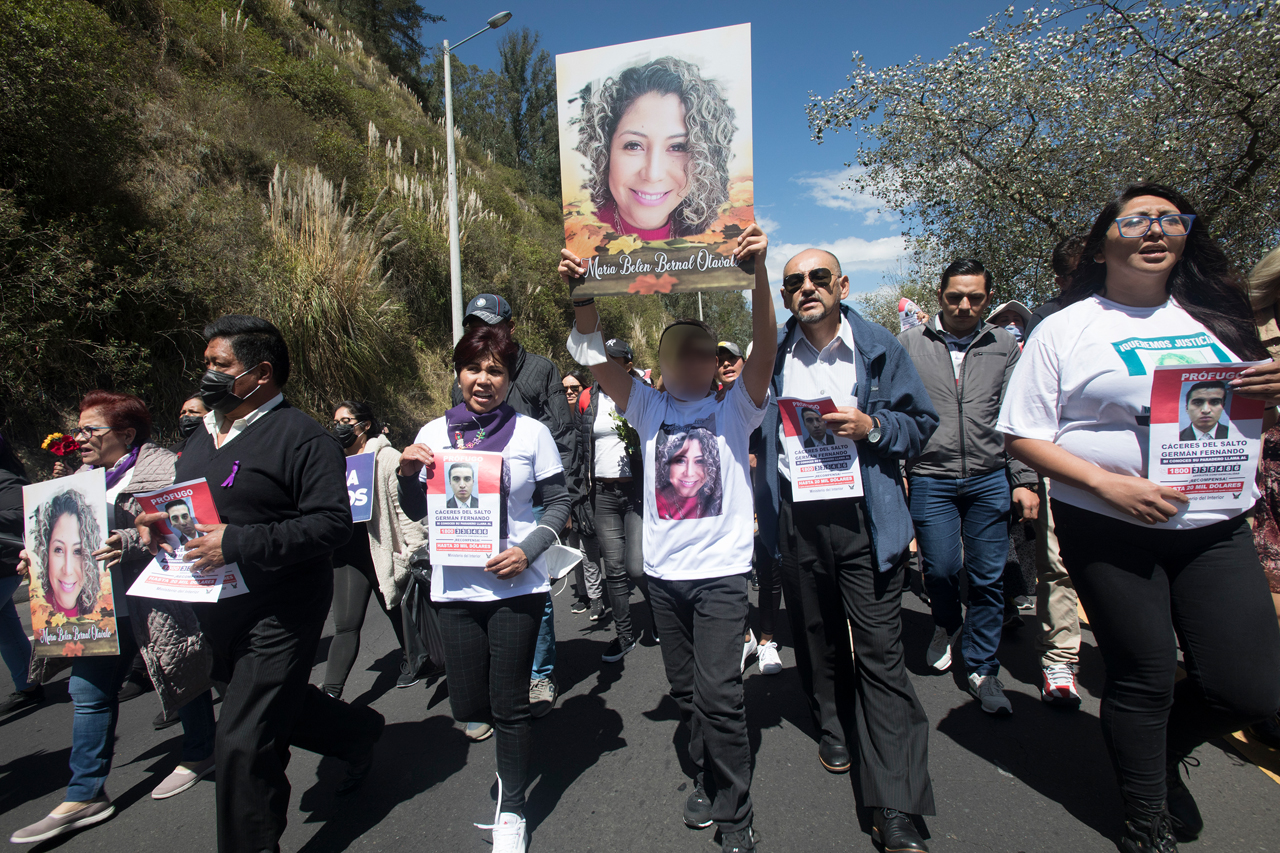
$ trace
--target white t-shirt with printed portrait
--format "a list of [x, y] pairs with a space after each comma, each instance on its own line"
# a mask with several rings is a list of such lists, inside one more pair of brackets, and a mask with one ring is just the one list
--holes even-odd
[[[506, 508], [507, 536], [499, 541], [500, 551], [519, 544], [538, 526], [533, 513], [533, 496], [537, 482], [563, 471], [560, 453], [548, 428], [536, 419], [517, 414], [512, 435], [503, 451], [503, 485], [509, 489]], [[545, 559], [541, 556], [514, 578], [503, 580], [479, 567], [432, 566], [431, 593], [433, 601], [493, 601], [521, 595], [547, 592], [550, 588]], [[425, 425], [418, 433], [414, 443], [423, 444], [437, 451], [452, 447], [445, 417], [441, 417]], [[418, 476], [425, 489], [426, 469]]]
[[[1007, 435], [1050, 441], [1082, 459], [1111, 472], [1144, 478], [1148, 476], [1149, 416], [1154, 366], [1241, 361], [1172, 298], [1158, 307], [1134, 308], [1095, 295], [1065, 308], [1042, 321], [1029, 338], [1009, 383], [996, 428]], [[1051, 483], [1052, 499], [1144, 527], [1146, 523], [1119, 511], [1093, 493], [1053, 479]], [[1240, 514], [1240, 510], [1182, 510], [1170, 520], [1153, 526], [1160, 529], [1191, 529], [1219, 522]], [[1254, 499], [1261, 495], [1254, 484]]]
[[741, 380], [718, 403], [713, 395], [688, 404], [633, 379], [625, 416], [640, 437], [644, 463], [644, 568], [647, 575], [664, 580], [698, 580], [747, 573], [752, 567], [754, 506], [748, 454], [749, 435], [762, 421], [767, 408], [755, 405]]

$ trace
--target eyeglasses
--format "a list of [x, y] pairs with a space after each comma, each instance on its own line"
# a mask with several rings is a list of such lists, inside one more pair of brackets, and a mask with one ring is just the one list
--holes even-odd
[[579, 394], [582, 390], [583, 385], [571, 385], [569, 386], [564, 386], [565, 394]]
[[1116, 223], [1121, 237], [1130, 238], [1139, 238], [1145, 236], [1149, 231], [1153, 223], [1159, 222], [1162, 233], [1166, 236], [1186, 236], [1189, 232], [1196, 217], [1192, 214], [1184, 214], [1180, 213], [1154, 217], [1143, 215], [1134, 215], [1117, 218]]
[[87, 439], [91, 440], [100, 433], [112, 431], [112, 428], [104, 426], [90, 426], [86, 427], [78, 427], [71, 431], [71, 438], [78, 440], [83, 436]]
[[335, 418], [331, 425], [331, 428], [336, 428], [339, 424], [348, 425], [355, 425], [362, 422], [354, 418], [348, 417], [344, 418]]
[[816, 288], [829, 289], [833, 278], [831, 270], [819, 267], [810, 270], [806, 273], [800, 272], [785, 276], [783, 280], [783, 286], [787, 293], [794, 294], [802, 288], [807, 277]]

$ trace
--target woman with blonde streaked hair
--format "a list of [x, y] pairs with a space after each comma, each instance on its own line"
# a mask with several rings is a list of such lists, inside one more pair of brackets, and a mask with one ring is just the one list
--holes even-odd
[[634, 235], [645, 241], [661, 241], [702, 233], [717, 219], [719, 208], [729, 200], [729, 164], [735, 114], [717, 82], [703, 78], [697, 65], [669, 56], [627, 69], [602, 83], [588, 85], [580, 91], [581, 115], [571, 123], [578, 124], [579, 139], [575, 149], [587, 158], [588, 177], [585, 185], [600, 221], [620, 235]]
[[[1254, 539], [1273, 599], [1278, 619], [1280, 619], [1280, 424], [1264, 434], [1258, 473], [1258, 483], [1262, 496], [1255, 506]], [[1252, 269], [1248, 279], [1248, 290], [1261, 340], [1273, 359], [1280, 360], [1280, 248], [1275, 248]], [[1267, 721], [1248, 728], [1249, 735], [1274, 749], [1280, 749], [1280, 718], [1274, 717]]]

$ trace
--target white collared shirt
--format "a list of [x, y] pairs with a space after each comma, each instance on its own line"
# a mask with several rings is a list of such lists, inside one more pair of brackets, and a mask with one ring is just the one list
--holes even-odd
[[284, 398], [282, 392], [278, 394], [253, 411], [234, 421], [225, 438], [219, 444], [219, 420], [221, 416], [212, 410], [204, 416], [204, 424], [215, 443], [215, 447], [223, 447], [239, 435], [250, 425], [262, 416], [282, 403]]
[[[797, 328], [794, 341], [785, 358], [782, 371], [782, 389], [784, 397], [811, 400], [830, 397], [836, 406], [856, 406], [857, 364], [852, 329], [847, 319], [841, 314], [841, 323], [837, 335], [820, 351], [811, 344], [801, 328]], [[789, 479], [789, 461], [786, 453], [778, 453], [779, 474]], [[778, 433], [781, 442], [783, 426], [779, 422]]]

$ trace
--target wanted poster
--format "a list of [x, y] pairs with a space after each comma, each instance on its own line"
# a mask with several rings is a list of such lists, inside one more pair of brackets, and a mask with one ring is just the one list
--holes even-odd
[[1251, 364], [1244, 363], [1156, 366], [1153, 371], [1149, 442], [1149, 480], [1185, 493], [1193, 510], [1249, 509], [1253, 504], [1252, 489], [1260, 453], [1264, 402], [1235, 395], [1228, 383]]
[[921, 324], [922, 322], [918, 315], [922, 313], [920, 308], [911, 300], [903, 296], [899, 301], [898, 310], [900, 321], [900, 332]]
[[35, 657], [72, 657], [119, 654], [119, 650], [111, 576], [106, 564], [93, 556], [111, 534], [108, 528], [105, 470], [96, 469], [23, 487], [24, 537], [26, 549], [31, 558], [30, 600]]
[[135, 495], [144, 513], [159, 512], [167, 516], [155, 526], [172, 552], [161, 549], [130, 587], [127, 594], [140, 597], [189, 602], [212, 602], [248, 592], [235, 564], [228, 564], [217, 569], [197, 574], [192, 571], [193, 562], [186, 558], [186, 545], [204, 534], [196, 529], [197, 524], [221, 524], [207, 481], [202, 478], [175, 484], [159, 490]]
[[862, 496], [863, 487], [856, 445], [852, 440], [835, 434], [821, 415], [838, 411], [831, 397], [812, 400], [781, 398], [779, 404], [784, 434], [784, 451], [787, 455], [794, 502]]
[[502, 453], [466, 450], [441, 450], [434, 453], [434, 465], [427, 469], [426, 490], [428, 513], [429, 555], [433, 566], [482, 567], [502, 550], [500, 546]]

